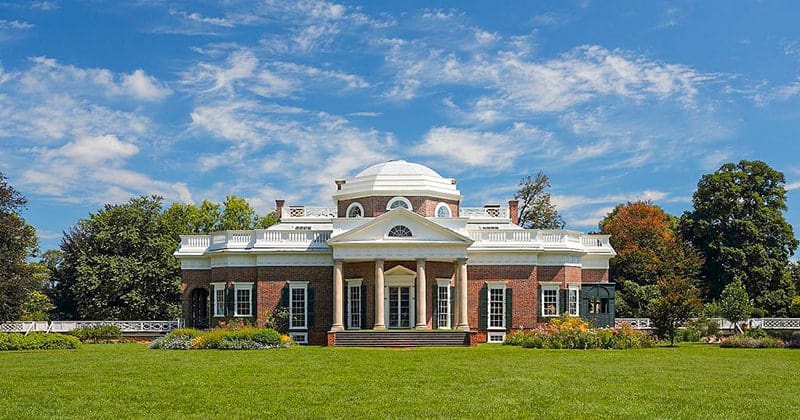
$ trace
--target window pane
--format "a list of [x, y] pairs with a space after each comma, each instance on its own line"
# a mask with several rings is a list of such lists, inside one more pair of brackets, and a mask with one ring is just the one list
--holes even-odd
[[349, 317], [350, 315], [349, 323], [349, 327], [355, 329], [361, 329], [361, 286], [350, 286], [349, 289]]
[[505, 289], [499, 288], [489, 288], [489, 327], [496, 328], [501, 328], [505, 327], [504, 322], [504, 305]]
[[302, 287], [297, 288], [292, 288], [290, 296], [291, 300], [290, 307], [290, 327], [295, 328], [306, 328], [306, 289]]
[[438, 317], [437, 326], [440, 328], [450, 328], [449, 321], [450, 323], [450, 298], [449, 294], [450, 286], [438, 286]]
[[544, 316], [558, 316], [558, 290], [550, 289], [545, 289], [542, 293], [543, 297], [542, 302], [542, 312]]
[[225, 289], [215, 289], [215, 316], [224, 316], [225, 302], [224, 303], [225, 293]]
[[241, 316], [251, 316], [251, 289], [236, 289], [236, 315]]
[[571, 316], [578, 316], [578, 289], [570, 289], [569, 292], [568, 311]]

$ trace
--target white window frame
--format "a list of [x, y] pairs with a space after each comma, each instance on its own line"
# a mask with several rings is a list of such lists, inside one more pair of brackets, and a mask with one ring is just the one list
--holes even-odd
[[[226, 288], [226, 283], [222, 282], [210, 283], [213, 287], [213, 316], [218, 318], [225, 317], [225, 301], [227, 291]], [[218, 292], [222, 292], [222, 301], [219, 303], [218, 296]]]
[[[253, 282], [234, 282], [234, 317], [253, 317]], [[239, 290], [246, 290], [248, 293], [248, 313], [239, 313]]]
[[[452, 216], [452, 211], [449, 206], [445, 203], [443, 202], [439, 202], [441, 203], [438, 203], [435, 209], [434, 216], [438, 218], [451, 218]], [[445, 216], [440, 216], [439, 214], [439, 210], [441, 209], [446, 209], [447, 211], [447, 215]]]
[[[450, 278], [436, 278], [437, 289], [437, 302], [434, 303], [437, 307], [438, 318], [434, 321], [438, 329], [452, 329], [451, 320], [451, 314], [453, 309], [451, 306], [451, 301]], [[446, 310], [446, 318], [445, 316], [446, 321], [444, 326], [440, 325], [438, 317], [442, 316], [442, 287], [447, 291], [447, 297], [444, 301]]]
[[[541, 311], [542, 317], [558, 317], [560, 313], [559, 284], [542, 284], [540, 290], [540, 301]], [[547, 314], [545, 308], [545, 291], [555, 291], [555, 312], [552, 314]]]
[[406, 210], [413, 211], [413, 208], [410, 201], [406, 198], [401, 196], [398, 196], [393, 198], [387, 203], [386, 210], [388, 210], [386, 211], [394, 209], [391, 207], [395, 204], [394, 203], [399, 201], [404, 203], [406, 206]]
[[[307, 330], [308, 322], [308, 281], [289, 281], [289, 330]], [[294, 307], [293, 303], [294, 299], [293, 292], [296, 289], [301, 289], [304, 291], [303, 308], [303, 326], [295, 326], [292, 324], [293, 320], [292, 313]]]
[[[489, 282], [487, 285], [487, 330], [505, 330], [507, 322], [506, 317], [506, 289], [507, 287], [505, 282]], [[502, 318], [502, 326], [492, 326], [492, 290], [498, 290], [498, 289], [502, 290], [501, 297], [502, 295], [502, 310], [501, 314]]]
[[304, 332], [291, 332], [288, 334], [296, 344], [308, 344], [308, 333]]
[[492, 331], [488, 332], [487, 333], [487, 343], [498, 344], [502, 344], [505, 339], [506, 333], [505, 331], [497, 332], [499, 331], [490, 332]]
[[[347, 208], [345, 214], [346, 218], [363, 218], [364, 216], [364, 210], [362, 205], [358, 202], [352, 202]], [[350, 216], [350, 213], [353, 208], [358, 208], [360, 212], [360, 216]]]
[[[568, 286], [566, 307], [567, 305], [567, 311], [570, 316], [575, 317], [579, 316], [580, 310], [580, 284], [569, 284]], [[574, 301], [574, 313], [572, 308], [573, 300], [573, 294], [575, 298]]]
[[[348, 329], [362, 329], [363, 325], [362, 312], [363, 298], [362, 294], [363, 292], [361, 288], [363, 279], [361, 278], [356, 278], [352, 279], [346, 279], [347, 287], [347, 321]], [[352, 298], [352, 293], [351, 289], [357, 289], [359, 298], [358, 300], [359, 310], [357, 313], [359, 321], [358, 326], [354, 326], [352, 315], [354, 314], [352, 308], [354, 301]]]

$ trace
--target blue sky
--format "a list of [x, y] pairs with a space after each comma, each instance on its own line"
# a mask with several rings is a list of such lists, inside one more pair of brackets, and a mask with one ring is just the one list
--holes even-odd
[[330, 205], [334, 178], [351, 176], [372, 163], [400, 158], [425, 164], [457, 180], [468, 207], [509, 200], [522, 176], [542, 170], [551, 177], [553, 197], [570, 228], [589, 232], [616, 203], [649, 198], [675, 215], [689, 209], [698, 178], [729, 161], [760, 159], [786, 174], [790, 223], [800, 229], [800, 144], [796, 138], [800, 130], [800, 7], [797, 2], [597, 2], [344, 2], [167, 2], [143, 0], [134, 3], [33, 1], [0, 3], [0, 169], [30, 201], [24, 217], [37, 228], [43, 249], [57, 247], [61, 232], [106, 203], [117, 203], [142, 194], [160, 194], [168, 201], [222, 201], [227, 193], [246, 197], [262, 214], [272, 208], [277, 197], [291, 204]]

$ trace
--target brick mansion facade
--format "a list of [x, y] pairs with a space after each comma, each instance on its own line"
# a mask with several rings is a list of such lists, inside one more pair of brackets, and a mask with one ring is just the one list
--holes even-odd
[[182, 263], [183, 312], [188, 326], [207, 327], [226, 319], [239, 318], [262, 325], [277, 308], [288, 308], [290, 334], [299, 342], [335, 344], [337, 333], [424, 330], [462, 331], [470, 335], [473, 342], [500, 342], [510, 330], [532, 327], [562, 314], [585, 317], [598, 325], [614, 324], [614, 284], [608, 281], [608, 260], [615, 255], [607, 235], [589, 235], [567, 230], [529, 230], [517, 226], [517, 201], [510, 201], [507, 208], [492, 204], [479, 208], [461, 207], [462, 196], [453, 179], [445, 178], [426, 166], [403, 161], [390, 161], [370, 166], [351, 179], [336, 180], [333, 209], [286, 205], [281, 199], [276, 202], [281, 221], [267, 229], [182, 236], [176, 255]]

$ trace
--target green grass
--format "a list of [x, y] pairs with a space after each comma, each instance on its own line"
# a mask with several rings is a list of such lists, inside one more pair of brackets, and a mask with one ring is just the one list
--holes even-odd
[[622, 351], [534, 350], [485, 344], [476, 348], [368, 349], [309, 347], [262, 351], [156, 351], [139, 344], [84, 345], [78, 350], [0, 352], [0, 418], [131, 418], [327, 418], [444, 417], [655, 418], [776, 418], [800, 414], [800, 351], [783, 349], [724, 349], [702, 345]]

